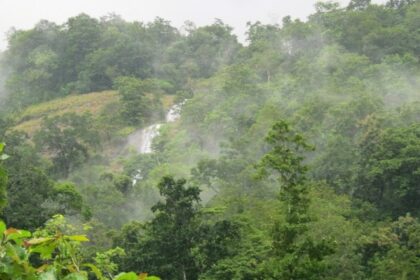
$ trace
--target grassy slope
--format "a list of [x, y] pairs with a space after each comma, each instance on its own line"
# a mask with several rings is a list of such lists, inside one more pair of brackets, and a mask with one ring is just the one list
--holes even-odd
[[[78, 114], [90, 113], [95, 117], [101, 113], [108, 105], [119, 102], [119, 97], [116, 91], [108, 90], [110, 91], [96, 92], [85, 94], [68, 96], [63, 98], [55, 99], [51, 101], [31, 106], [24, 110], [18, 117], [17, 124], [13, 129], [23, 131], [31, 135], [39, 128], [44, 117], [51, 117], [64, 114], [65, 113], [72, 112]], [[168, 110], [174, 102], [175, 95], [164, 95], [162, 98], [162, 104], [165, 110]]]
[[118, 102], [119, 98], [117, 91], [103, 91], [80, 95], [73, 95], [28, 107], [18, 118], [17, 124], [13, 129], [23, 131], [31, 135], [39, 128], [43, 118], [47, 116], [50, 117], [65, 114], [63, 113], [73, 112], [79, 114], [89, 113], [95, 116], [99, 114], [110, 104]]

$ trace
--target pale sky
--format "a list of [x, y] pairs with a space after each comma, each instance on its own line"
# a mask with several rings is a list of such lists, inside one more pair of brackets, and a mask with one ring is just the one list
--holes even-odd
[[[7, 46], [6, 33], [12, 27], [19, 29], [30, 29], [42, 18], [59, 24], [63, 23], [70, 17], [83, 13], [98, 18], [113, 12], [128, 21], [139, 21], [148, 22], [159, 16], [170, 21], [176, 27], [181, 27], [186, 20], [190, 20], [198, 26], [211, 24], [216, 17], [234, 28], [234, 33], [243, 41], [247, 21], [254, 22], [258, 20], [264, 23], [280, 23], [282, 18], [287, 15], [305, 20], [308, 15], [314, 12], [314, 5], [318, 0], [0, 0], [0, 50], [4, 50]], [[349, 0], [336, 0], [346, 6]], [[376, 0], [376, 3], [386, 1]]]

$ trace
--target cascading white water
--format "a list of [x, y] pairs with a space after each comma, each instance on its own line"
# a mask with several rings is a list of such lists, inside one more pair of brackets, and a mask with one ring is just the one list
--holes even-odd
[[[134, 147], [138, 153], [143, 154], [153, 153], [152, 147], [152, 143], [155, 137], [159, 135], [159, 130], [162, 126], [161, 122], [156, 124], [153, 124], [143, 129], [138, 130], [130, 135], [128, 137], [128, 146]], [[185, 104], [186, 100], [178, 104], [173, 105], [169, 110], [166, 115], [166, 123], [175, 122], [180, 116], [181, 107]], [[132, 180], [132, 184], [134, 185], [143, 178], [142, 174], [140, 169], [138, 169]]]
[[162, 124], [154, 124], [142, 129], [137, 131], [130, 135], [129, 134], [128, 141], [128, 145], [134, 147], [138, 153], [144, 154], [151, 153], [152, 151], [152, 142], [155, 137], [159, 134], [159, 130]]
[[181, 109], [183, 105], [184, 105], [187, 100], [184, 100], [184, 101], [178, 104], [173, 105], [169, 110], [166, 116], [166, 122], [168, 123], [176, 121], [180, 116]]
[[[159, 135], [159, 130], [162, 126], [161, 122], [156, 124], [153, 124], [143, 129], [139, 130], [128, 136], [128, 145], [134, 147], [138, 153], [143, 154], [153, 153], [152, 147], [152, 143], [155, 137]], [[172, 106], [167, 113], [165, 118], [167, 123], [176, 121], [180, 116], [180, 111], [182, 106], [186, 101]]]
[[143, 175], [142, 174], [141, 169], [137, 169], [135, 174], [132, 178], [132, 185], [134, 186], [137, 182], [138, 181], [143, 179]]

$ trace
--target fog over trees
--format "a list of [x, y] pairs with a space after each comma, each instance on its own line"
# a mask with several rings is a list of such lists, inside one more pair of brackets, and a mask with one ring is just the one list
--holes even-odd
[[240, 43], [231, 26], [220, 20], [199, 28], [191, 21], [182, 31], [161, 17], [151, 22], [129, 21], [115, 14], [98, 18], [82, 13], [61, 24], [42, 20], [30, 29], [13, 31], [8, 38], [8, 48], [0, 54], [0, 279], [78, 279], [152, 280], [175, 279], [418, 279], [420, 269], [420, 0], [391, 0], [383, 4], [375, 4], [369, 0], [352, 0], [345, 5], [334, 2], [317, 2], [314, 13], [305, 21], [286, 16], [280, 24], [247, 23], [246, 44]]

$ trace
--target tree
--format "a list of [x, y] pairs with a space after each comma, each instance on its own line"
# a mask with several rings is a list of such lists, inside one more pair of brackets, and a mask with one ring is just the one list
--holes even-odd
[[75, 82], [78, 78], [78, 74], [81, 70], [84, 61], [87, 55], [99, 47], [99, 42], [101, 34], [101, 30], [99, 21], [85, 14], [80, 14], [74, 17], [69, 18], [65, 26], [66, 27], [63, 40], [63, 44], [62, 46], [64, 51], [62, 60], [65, 66], [65, 75], [68, 82]]
[[74, 113], [67, 113], [63, 115], [49, 118], [45, 118], [40, 130], [35, 134], [34, 138], [37, 145], [38, 149], [51, 155], [53, 165], [51, 169], [53, 174], [66, 178], [70, 171], [82, 164], [90, 156], [89, 148], [95, 148], [98, 144], [98, 133], [94, 130], [92, 122], [89, 115], [85, 115], [81, 116]]
[[417, 2], [417, 0], [389, 0], [386, 4], [386, 6], [395, 9], [402, 9], [408, 6]]
[[[10, 226], [21, 228], [34, 229], [40, 226], [49, 218], [49, 214], [42, 205], [53, 191], [53, 183], [45, 173], [41, 169], [42, 165], [35, 151], [27, 142], [27, 136], [19, 132], [9, 132], [5, 138], [8, 144], [5, 148], [6, 153], [10, 156], [7, 163], [4, 167], [8, 174], [7, 189], [7, 198], [8, 202], [2, 214], [2, 216]], [[34, 207], [39, 211], [33, 211]]]
[[363, 156], [360, 161], [358, 176], [356, 182], [358, 186], [355, 195], [374, 204], [384, 213], [390, 214], [394, 217], [405, 215], [408, 211], [414, 215], [419, 213], [418, 203], [420, 199], [420, 193], [418, 185], [420, 178], [419, 167], [420, 169], [420, 125], [414, 124], [407, 127], [402, 127], [382, 129], [377, 127], [367, 131], [360, 142], [359, 148], [360, 152]]
[[294, 133], [285, 121], [280, 121], [274, 125], [266, 138], [266, 142], [270, 145], [271, 151], [264, 155], [259, 164], [260, 176], [268, 176], [272, 172], [277, 176], [280, 184], [280, 198], [284, 203], [285, 219], [284, 223], [278, 222], [274, 225], [272, 233], [273, 240], [272, 257], [268, 259], [264, 265], [264, 274], [267, 279], [319, 279], [325, 269], [323, 262], [324, 257], [333, 252], [331, 244], [325, 240], [315, 241], [305, 235], [310, 218], [308, 211], [309, 204], [308, 191], [309, 185], [307, 182], [306, 174], [308, 169], [303, 163], [304, 158], [300, 153], [314, 149], [304, 139], [300, 134]]
[[406, 215], [387, 225], [374, 228], [370, 234], [363, 237], [359, 251], [362, 256], [362, 261], [368, 277], [375, 280], [384, 279], [388, 280], [395, 279], [417, 279], [420, 266], [420, 260], [419, 256], [420, 250], [420, 225], [417, 219], [410, 215]]
[[32, 103], [43, 101], [57, 95], [59, 91], [60, 82], [59, 67], [60, 63], [55, 42], [57, 42], [59, 37], [59, 27], [55, 24], [42, 19], [33, 29], [25, 31], [14, 31], [8, 36], [9, 48], [4, 57], [4, 62], [2, 63], [8, 74], [6, 82], [6, 87], [8, 95], [6, 101], [11, 111], [15, 110]]
[[[28, 136], [21, 132], [9, 132], [5, 138], [9, 144], [5, 149], [9, 157], [4, 168], [8, 175], [7, 188], [7, 204], [1, 216], [10, 226], [32, 230], [37, 228], [43, 225], [45, 221], [55, 214], [64, 214], [73, 215], [86, 214], [83, 218], [89, 218], [87, 208], [84, 203], [80, 194], [76, 191], [76, 187], [72, 184], [66, 183], [57, 184], [44, 172], [42, 162], [32, 145], [28, 144]], [[32, 211], [35, 207], [38, 211]]]
[[[24, 169], [10, 170], [10, 174], [7, 187], [7, 193], [8, 205], [4, 210], [3, 217], [10, 226], [21, 228], [26, 228], [32, 230], [42, 225], [49, 218], [51, 214], [43, 205], [50, 197], [53, 192], [53, 182], [42, 171], [34, 167], [25, 167]], [[32, 211], [35, 207], [38, 211]]]
[[155, 217], [150, 223], [148, 230], [148, 236], [152, 238], [147, 240], [144, 246], [154, 248], [153, 252], [149, 252], [150, 256], [145, 261], [153, 265], [153, 269], [147, 269], [167, 279], [195, 279], [197, 274], [192, 250], [197, 237], [198, 227], [197, 219], [198, 215], [198, 206], [200, 190], [196, 187], [185, 187], [186, 181], [182, 179], [176, 180], [170, 177], [164, 177], [158, 186], [161, 195], [165, 198], [165, 202], [159, 202], [152, 207]]
[[5, 170], [2, 165], [2, 161], [6, 159], [7, 157], [8, 156], [2, 153], [4, 148], [5, 144], [0, 142], [0, 214], [2, 213], [3, 209], [7, 204], [7, 197], [6, 193], [7, 181], [7, 174]]
[[347, 9], [352, 10], [362, 10], [367, 8], [371, 4], [371, 0], [351, 0], [347, 7]]
[[146, 123], [155, 114], [160, 115], [159, 108], [156, 98], [146, 96], [146, 93], [150, 93], [154, 86], [154, 81], [149, 80], [147, 81], [142, 80], [132, 77], [120, 77], [116, 80], [115, 85], [121, 97], [121, 114], [123, 119], [130, 125], [137, 125]]
[[235, 255], [237, 242], [240, 240], [239, 225], [227, 220], [209, 221], [213, 214], [210, 209], [206, 217], [199, 207], [200, 191], [198, 187], [192, 186], [187, 187], [184, 179], [176, 180], [171, 177], [163, 177], [158, 186], [164, 200], [155, 204], [152, 209], [156, 216], [149, 222], [144, 224], [136, 222], [125, 225], [120, 236], [116, 238], [115, 245], [123, 248], [127, 256], [120, 258], [123, 270], [137, 270], [142, 269], [160, 276], [165, 279], [198, 279], [199, 275], [209, 270], [221, 260]]

